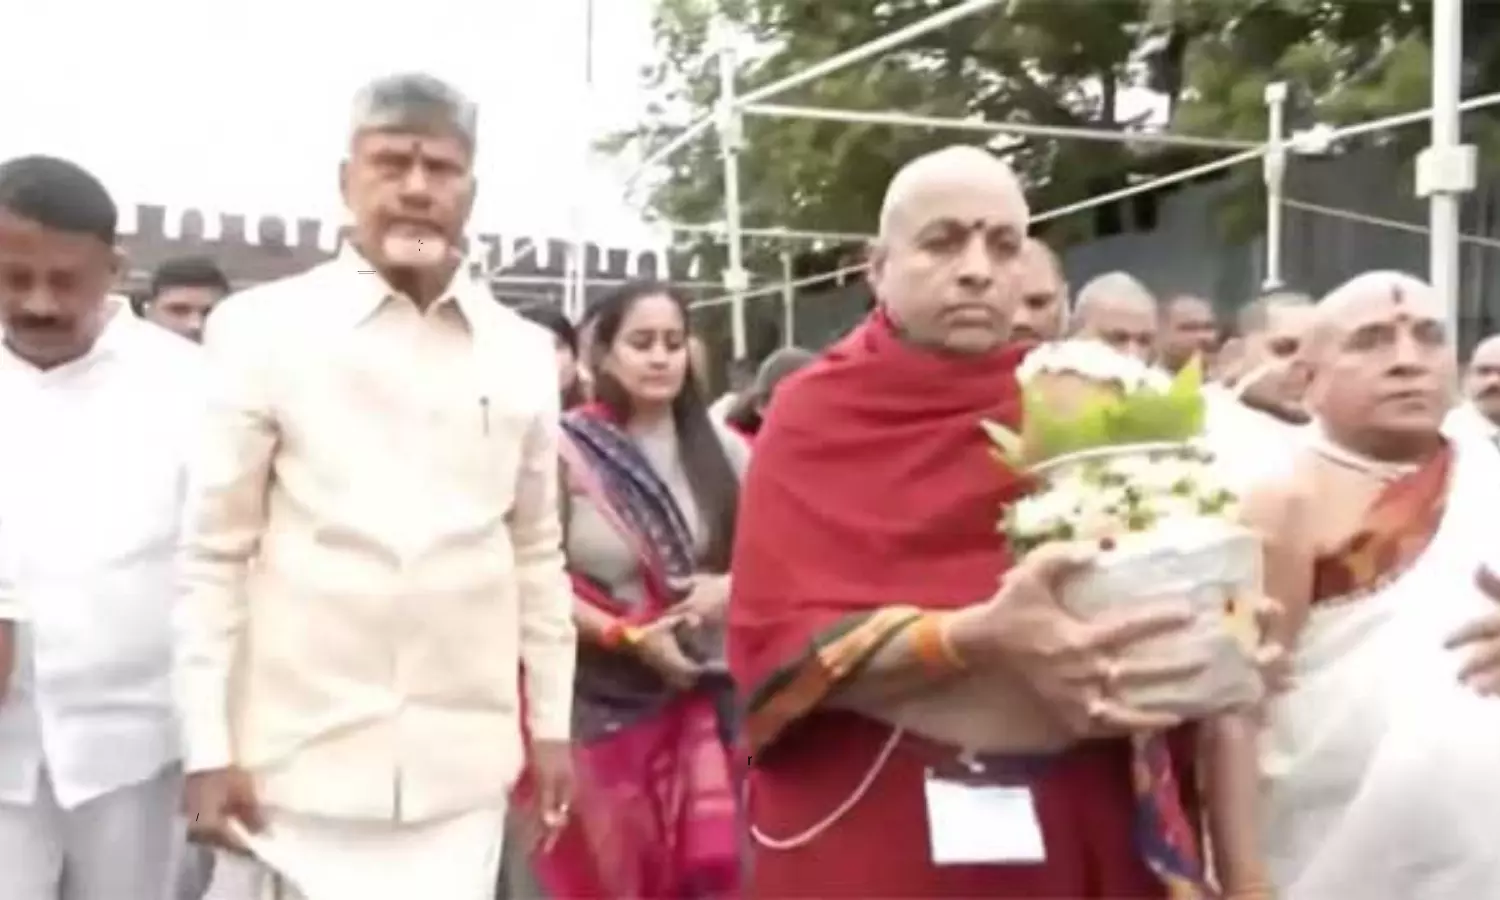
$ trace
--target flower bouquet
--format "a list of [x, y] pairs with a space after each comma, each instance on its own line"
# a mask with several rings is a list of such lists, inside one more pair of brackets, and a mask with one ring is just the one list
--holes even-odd
[[1003, 463], [1036, 479], [1036, 491], [1009, 507], [1000, 525], [1018, 555], [1053, 540], [1097, 540], [1102, 550], [1098, 563], [1064, 586], [1060, 599], [1073, 614], [1087, 619], [1122, 605], [1187, 597], [1196, 615], [1189, 630], [1136, 645], [1130, 653], [1170, 659], [1207, 651], [1210, 664], [1189, 682], [1128, 688], [1123, 699], [1140, 707], [1197, 718], [1259, 699], [1261, 684], [1254, 656], [1259, 637], [1254, 604], [1262, 589], [1261, 546], [1256, 534], [1235, 522], [1238, 500], [1200, 441], [1204, 418], [1201, 369], [1195, 361], [1172, 379], [1096, 341], [1075, 340], [1041, 347], [1029, 354], [1018, 373], [1023, 386], [1023, 428], [1020, 436], [990, 421], [983, 425]]

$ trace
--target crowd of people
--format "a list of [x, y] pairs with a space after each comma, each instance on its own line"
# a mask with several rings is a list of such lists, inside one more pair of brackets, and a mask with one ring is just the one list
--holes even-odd
[[[1494, 761], [1500, 741], [1500, 579], [1488, 567], [1489, 493], [1500, 483], [1500, 336], [1480, 342], [1460, 379], [1442, 297], [1412, 275], [1366, 272], [1321, 298], [1275, 291], [1220, 319], [1223, 304], [1187, 295], [1161, 300], [1128, 273], [1107, 273], [1071, 292], [1056, 254], [1032, 236], [1023, 186], [1001, 159], [959, 146], [915, 159], [891, 181], [870, 255], [871, 315], [823, 352], [781, 349], [711, 403], [687, 298], [664, 283], [626, 284], [571, 322], [551, 305], [505, 308], [461, 262], [463, 229], [475, 196], [476, 107], [453, 87], [421, 74], [377, 79], [358, 94], [339, 184], [354, 223], [349, 242], [325, 265], [235, 294], [210, 259], [164, 264], [139, 315], [117, 297], [117, 211], [103, 183], [71, 161], [36, 155], [0, 162], [0, 405], [11, 417], [0, 474], [0, 890], [3, 900], [489, 900], [493, 898], [1070, 898], [1468, 900], [1500, 893]], [[1101, 552], [1091, 543], [1050, 544], [1013, 559], [994, 529], [997, 513], [1029, 490], [1021, 472], [1000, 475], [978, 422], [1020, 422], [1018, 367], [1033, 346], [1084, 339], [1168, 372], [1204, 365], [1205, 443], [1234, 484], [1265, 549], [1258, 660], [1269, 693], [1233, 734], [1131, 704], [1128, 687], [1190, 679], [1204, 661], [1132, 652], [1190, 626], [1180, 596], [1094, 620], [1069, 614], [1058, 592]], [[1250, 781], [1211, 777], [1228, 739]]]

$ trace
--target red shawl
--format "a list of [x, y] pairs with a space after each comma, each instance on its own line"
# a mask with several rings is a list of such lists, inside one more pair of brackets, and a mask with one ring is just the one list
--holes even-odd
[[951, 609], [990, 597], [1011, 560], [996, 526], [1003, 508], [1025, 488], [1021, 478], [1000, 468], [978, 423], [987, 418], [1016, 428], [1022, 410], [1015, 370], [1029, 347], [1011, 344], [979, 357], [943, 357], [903, 343], [885, 314], [877, 312], [820, 359], [788, 379], [778, 390], [775, 413], [760, 432], [742, 493], [734, 556], [729, 640], [730, 662], [737, 682], [748, 692], [779, 668], [805, 654], [818, 635], [847, 617], [894, 604]]

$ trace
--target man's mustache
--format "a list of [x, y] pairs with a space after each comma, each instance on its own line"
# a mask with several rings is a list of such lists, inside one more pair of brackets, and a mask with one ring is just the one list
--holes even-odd
[[20, 331], [42, 332], [67, 331], [67, 324], [63, 319], [56, 317], [21, 314], [10, 318], [8, 324], [11, 330]]
[[1488, 385], [1480, 390], [1477, 396], [1485, 399], [1495, 397], [1500, 397], [1500, 382]]

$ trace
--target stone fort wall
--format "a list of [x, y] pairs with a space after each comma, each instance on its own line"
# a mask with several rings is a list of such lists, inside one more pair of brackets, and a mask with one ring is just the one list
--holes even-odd
[[[136, 298], [144, 294], [151, 272], [165, 260], [182, 255], [205, 255], [215, 259], [237, 289], [297, 273], [330, 258], [342, 243], [348, 228], [326, 220], [207, 212], [199, 209], [173, 209], [156, 205], [137, 205], [121, 209], [121, 245], [127, 257], [127, 270], [118, 289]], [[562, 278], [571, 244], [563, 240], [539, 236], [476, 234], [469, 236], [470, 260], [490, 271], [504, 270], [496, 282], [497, 292], [514, 301], [558, 295], [559, 287], [527, 281]], [[699, 263], [693, 254], [666, 249], [618, 248], [588, 244], [586, 254], [588, 275], [591, 295], [606, 291], [615, 283], [638, 278], [686, 281], [698, 276]]]

